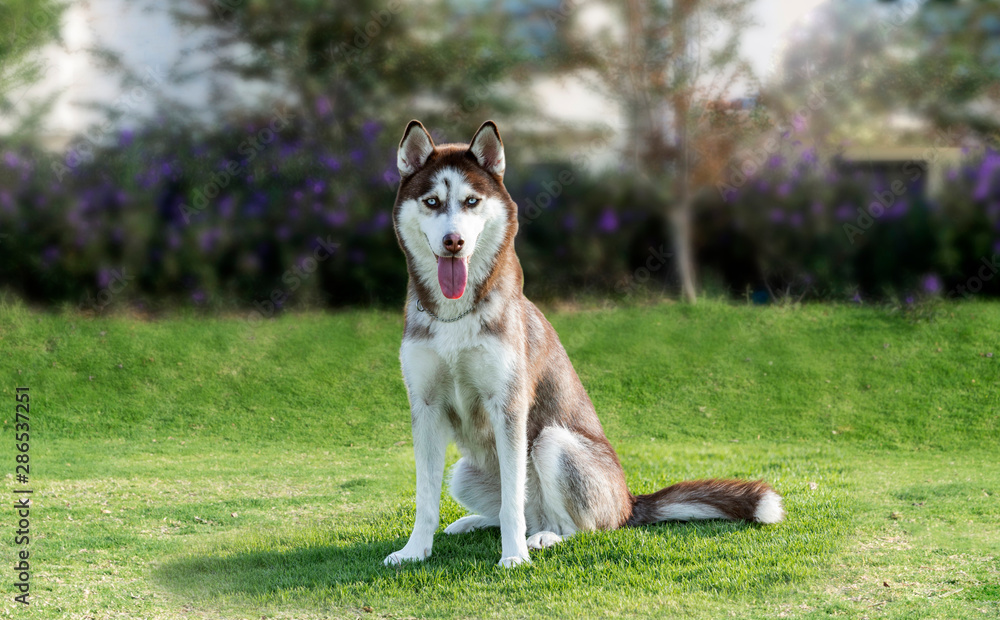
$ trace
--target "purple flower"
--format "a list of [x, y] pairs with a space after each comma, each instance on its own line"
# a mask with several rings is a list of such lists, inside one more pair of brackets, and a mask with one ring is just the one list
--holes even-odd
[[567, 214], [563, 219], [563, 227], [567, 230], [575, 230], [577, 223], [577, 218], [572, 214]]
[[784, 212], [780, 209], [773, 209], [770, 214], [770, 221], [774, 223], [780, 223], [785, 220], [785, 216]]
[[787, 182], [779, 185], [777, 190], [777, 194], [781, 197], [786, 197], [790, 194], [791, 190], [791, 185]]
[[200, 249], [204, 252], [210, 252], [215, 247], [216, 243], [221, 236], [221, 232], [216, 228], [212, 228], [201, 233], [199, 240]]
[[235, 202], [234, 198], [230, 195], [226, 195], [219, 203], [219, 214], [224, 218], [229, 218], [232, 214], [234, 210]]
[[356, 149], [351, 151], [349, 155], [351, 159], [355, 164], [359, 164], [363, 161], [364, 157], [364, 153], [361, 149]]
[[294, 199], [297, 201], [301, 201], [303, 197], [303, 192], [301, 191], [295, 191], [293, 195]]
[[922, 285], [925, 292], [932, 294], [938, 293], [942, 288], [941, 282], [937, 275], [931, 274], [924, 278]]
[[377, 136], [382, 128], [376, 121], [370, 120], [364, 123], [362, 127], [362, 135], [365, 141], [372, 142]]
[[905, 303], [908, 305], [912, 305], [914, 301], [914, 298], [911, 296], [907, 296], [905, 299]]
[[768, 168], [773, 169], [779, 168], [783, 163], [783, 157], [779, 155], [773, 155], [768, 159], [767, 166]]
[[125, 148], [131, 145], [133, 141], [134, 136], [134, 132], [128, 129], [124, 129], [120, 134], [118, 143], [120, 148]]
[[904, 216], [909, 209], [909, 204], [902, 196], [893, 206], [886, 210], [886, 216], [890, 219], [898, 219]]
[[8, 151], [4, 153], [4, 160], [6, 164], [9, 168], [16, 168], [20, 165], [20, 160], [14, 152]]
[[801, 115], [797, 114], [793, 117], [791, 122], [797, 134], [805, 130], [808, 124], [806, 118]]
[[991, 189], [995, 171], [1000, 168], [1000, 154], [991, 151], [984, 159], [979, 169], [978, 181], [974, 193], [973, 198], [978, 201], [985, 200], [988, 196]]
[[324, 218], [327, 224], [332, 227], [340, 227], [347, 223], [348, 219], [348, 214], [346, 210], [337, 210], [339, 211], [327, 212]]
[[803, 224], [803, 216], [798, 213], [793, 213], [790, 218], [790, 224], [795, 228], [800, 228]]
[[852, 209], [850, 205], [845, 204], [837, 208], [836, 215], [839, 221], [848, 221], [854, 218], [855, 213]]
[[375, 230], [385, 229], [390, 223], [390, 219], [389, 214], [385, 211], [380, 211], [376, 216], [373, 221], [372, 225]]
[[347, 223], [347, 211], [342, 210], [338, 211], [327, 211], [323, 218], [327, 225], [336, 228], [340, 227]]
[[821, 202], [817, 201], [812, 203], [811, 210], [813, 214], [818, 215], [823, 214], [825, 207]]
[[322, 96], [317, 97], [315, 103], [315, 109], [319, 117], [324, 117], [332, 113], [332, 106], [328, 97], [320, 95]]
[[198, 289], [191, 293], [191, 298], [194, 303], [199, 305], [203, 304], [206, 300], [207, 296], [205, 292], [199, 289]]
[[862, 300], [859, 292], [856, 292], [853, 297], [852, 301], [859, 304], [862, 303]]
[[325, 187], [325, 185], [322, 181], [318, 181], [313, 184], [312, 190], [313, 189], [314, 194], [321, 194]]
[[608, 206], [603, 212], [598, 221], [598, 228], [601, 232], [610, 233], [616, 231], [619, 226], [618, 218], [615, 212]]
[[54, 246], [47, 246], [43, 252], [42, 259], [44, 264], [48, 266], [56, 262], [60, 255], [60, 251], [58, 247]]
[[333, 171], [338, 171], [341, 166], [340, 162], [337, 158], [330, 156], [321, 157], [321, 162], [328, 168]]

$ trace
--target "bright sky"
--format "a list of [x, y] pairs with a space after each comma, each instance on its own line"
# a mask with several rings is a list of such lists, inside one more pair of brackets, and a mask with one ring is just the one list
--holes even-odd
[[760, 25], [747, 31], [745, 35], [745, 51], [758, 75], [764, 80], [768, 77], [770, 64], [781, 52], [784, 44], [796, 24], [800, 23], [806, 15], [826, 0], [756, 0], [753, 11]]

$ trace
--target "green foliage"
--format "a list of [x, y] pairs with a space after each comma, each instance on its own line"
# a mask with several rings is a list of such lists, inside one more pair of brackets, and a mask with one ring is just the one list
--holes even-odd
[[[279, 97], [305, 117], [312, 131], [337, 142], [359, 133], [364, 123], [374, 120], [392, 127], [401, 127], [416, 116], [431, 128], [443, 127], [469, 137], [482, 121], [492, 116], [523, 118], [533, 112], [534, 103], [519, 95], [518, 86], [554, 67], [551, 59], [560, 50], [561, 29], [544, 16], [544, 2], [506, 10], [440, 0], [416, 3], [399, 0], [301, 0], [279, 3], [253, 1], [181, 0], [173, 5], [172, 13], [182, 27], [194, 29], [206, 41], [195, 49], [209, 49], [217, 60], [212, 64], [220, 83], [232, 77], [263, 82], [283, 94]], [[222, 95], [216, 114], [221, 115], [235, 103]], [[186, 72], [183, 67], [176, 74], [182, 79], [200, 74]]]
[[[777, 81], [769, 86], [765, 99], [776, 114], [786, 118], [805, 110], [812, 138], [818, 146], [836, 148], [846, 143], [883, 146], [889, 134], [895, 142], [938, 143], [943, 132], [948, 132], [947, 144], [957, 145], [961, 136], [972, 135], [997, 147], [1000, 128], [995, 111], [999, 101], [996, 87], [1000, 74], [1000, 25], [997, 1], [971, 2], [888, 0], [890, 1], [856, 0], [824, 3], [786, 50]], [[891, 125], [891, 116], [918, 120], [920, 125], [901, 128]]]
[[[37, 53], [43, 46], [58, 39], [61, 15], [66, 5], [58, 0], [5, 0], [0, 6], [0, 114], [9, 119], [22, 115], [29, 119], [37, 120], [48, 106], [44, 103], [34, 102], [36, 109], [26, 112], [24, 103], [33, 99], [26, 99], [26, 93], [50, 69]], [[9, 129], [20, 129], [16, 126]]]

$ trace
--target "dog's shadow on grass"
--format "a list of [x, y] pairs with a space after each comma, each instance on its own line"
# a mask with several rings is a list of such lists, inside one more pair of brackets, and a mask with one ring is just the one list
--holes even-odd
[[[319, 540], [311, 536], [273, 544], [280, 549], [240, 550], [221, 548], [216, 552], [190, 555], [163, 563], [153, 571], [155, 578], [168, 589], [186, 597], [203, 598], [236, 596], [264, 597], [287, 590], [341, 591], [391, 584], [417, 588], [442, 580], [457, 582], [472, 580], [500, 583], [508, 571], [493, 570], [500, 556], [500, 530], [492, 528], [455, 536], [436, 534], [433, 555], [424, 562], [411, 562], [389, 567], [383, 565], [384, 557], [405, 545], [406, 536], [373, 540], [378, 536], [334, 535], [332, 540]], [[626, 566], [635, 559], [637, 553], [647, 553], [629, 542], [628, 538], [645, 537], [673, 540], [673, 544], [683, 547], [693, 539], [713, 538], [744, 529], [755, 528], [755, 524], [702, 522], [698, 524], [668, 523], [624, 530], [632, 535], [623, 537], [619, 532], [584, 534], [551, 549], [531, 552], [536, 564], [559, 563], [561, 569], [576, 566], [583, 568], [599, 563]], [[336, 544], [336, 538], [368, 541]], [[668, 553], [659, 559], [670, 562], [680, 560]]]
[[217, 553], [193, 554], [161, 564], [154, 572], [154, 577], [172, 592], [195, 598], [207, 598], [239, 594], [257, 597], [292, 589], [325, 591], [334, 588], [412, 580], [415, 584], [425, 582], [428, 577], [458, 581], [476, 566], [492, 566], [499, 559], [500, 539], [499, 530], [485, 530], [457, 536], [436, 535], [433, 556], [422, 562], [408, 562], [398, 566], [385, 566], [382, 561], [389, 554], [402, 548], [406, 541], [406, 537], [373, 541], [338, 544], [307, 544], [297, 548], [233, 552], [222, 549]]

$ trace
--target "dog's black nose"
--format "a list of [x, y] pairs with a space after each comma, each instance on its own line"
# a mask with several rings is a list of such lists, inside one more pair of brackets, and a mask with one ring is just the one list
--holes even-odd
[[464, 245], [464, 241], [458, 233], [451, 233], [444, 236], [443, 243], [446, 250], [454, 254], [460, 251]]

